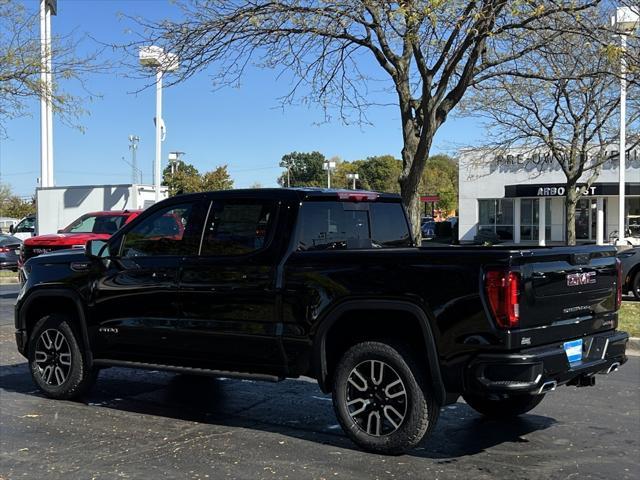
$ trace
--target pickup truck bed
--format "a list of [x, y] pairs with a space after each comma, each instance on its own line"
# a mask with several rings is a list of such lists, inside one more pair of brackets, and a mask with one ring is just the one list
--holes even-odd
[[[154, 205], [106, 241], [90, 240], [85, 251], [63, 251], [32, 258], [24, 267], [25, 285], [16, 307], [16, 336], [19, 349], [30, 360], [34, 381], [47, 394], [58, 399], [76, 396], [90, 387], [97, 367], [123, 366], [275, 380], [303, 375], [315, 376], [324, 392], [332, 392], [337, 417], [347, 434], [361, 447], [380, 453], [400, 453], [417, 444], [434, 426], [441, 406], [462, 397], [482, 414], [504, 417], [528, 412], [559, 385], [592, 386], [596, 373], [609, 373], [625, 362], [626, 333], [616, 331], [621, 294], [620, 268], [613, 247], [590, 246], [515, 249], [506, 247], [415, 248], [404, 210], [398, 196], [369, 192], [310, 189], [265, 189], [202, 193], [175, 197]], [[62, 365], [52, 336], [66, 342]]]

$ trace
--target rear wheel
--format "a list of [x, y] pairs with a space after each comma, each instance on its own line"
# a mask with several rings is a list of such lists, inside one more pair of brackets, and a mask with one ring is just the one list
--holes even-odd
[[416, 446], [424, 436], [432, 430], [439, 415], [439, 407], [426, 383], [424, 374], [404, 348], [379, 342], [362, 342], [351, 347], [340, 359], [334, 377], [333, 402], [337, 417], [342, 427], [351, 440], [363, 449], [373, 452], [387, 454], [400, 454]]
[[635, 275], [632, 284], [632, 292], [636, 299], [640, 301], [640, 271], [638, 271]]
[[497, 396], [495, 397], [470, 394], [465, 394], [463, 397], [467, 404], [480, 413], [486, 416], [497, 419], [507, 418], [511, 418], [528, 412], [537, 406], [544, 398], [545, 394], [535, 395], [530, 395], [526, 394]]
[[69, 317], [62, 315], [49, 315], [39, 320], [35, 326], [30, 336], [28, 351], [29, 361], [32, 378], [37, 385], [47, 396], [58, 399], [69, 399], [79, 397], [88, 391], [94, 383], [97, 376], [97, 369], [88, 369], [85, 355], [76, 333], [71, 325]]

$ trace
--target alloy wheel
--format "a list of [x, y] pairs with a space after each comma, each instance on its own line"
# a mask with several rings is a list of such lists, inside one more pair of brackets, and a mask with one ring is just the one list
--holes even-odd
[[63, 333], [56, 329], [47, 329], [39, 337], [36, 345], [35, 356], [35, 363], [37, 372], [45, 383], [52, 386], [59, 386], [63, 384], [68, 377], [72, 364], [71, 349], [67, 340]]
[[391, 434], [400, 428], [407, 414], [407, 391], [403, 381], [398, 374], [389, 364], [379, 360], [367, 360], [357, 365], [350, 373], [347, 380], [346, 399], [347, 409], [351, 418], [361, 430], [372, 436], [383, 436]]

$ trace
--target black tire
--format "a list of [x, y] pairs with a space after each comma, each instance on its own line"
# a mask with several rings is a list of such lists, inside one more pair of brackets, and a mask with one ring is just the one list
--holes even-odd
[[546, 394], [534, 395], [523, 394], [517, 395], [508, 395], [498, 398], [494, 398], [471, 394], [466, 394], [462, 396], [468, 405], [478, 412], [488, 417], [496, 419], [509, 419], [524, 414], [535, 408], [543, 399]]
[[[424, 373], [403, 347], [379, 342], [370, 341], [356, 344], [347, 351], [339, 361], [334, 375], [333, 396], [333, 403], [337, 418], [343, 429], [352, 441], [363, 449], [372, 452], [393, 455], [401, 454], [416, 446], [435, 426], [439, 415], [440, 409], [426, 381]], [[354, 393], [354, 384], [349, 382], [356, 369], [365, 369], [370, 365], [370, 387], [368, 391], [358, 390], [357, 395], [362, 395], [366, 399], [348, 397]], [[351, 411], [349, 403], [361, 401], [364, 409], [361, 414]], [[377, 375], [374, 371], [374, 362], [379, 371]], [[403, 418], [398, 417], [397, 413], [404, 413]], [[377, 376], [380, 383], [375, 383]], [[368, 422], [365, 427], [365, 416]], [[369, 383], [363, 382], [361, 387]]]
[[637, 271], [633, 279], [631, 287], [634, 297], [638, 300], [640, 300], [640, 271]]
[[32, 377], [37, 386], [49, 397], [57, 399], [72, 399], [84, 395], [94, 384], [99, 370], [88, 368], [85, 352], [78, 335], [71, 322], [71, 318], [65, 315], [53, 314], [44, 317], [37, 322], [30, 335], [28, 349], [29, 364]]

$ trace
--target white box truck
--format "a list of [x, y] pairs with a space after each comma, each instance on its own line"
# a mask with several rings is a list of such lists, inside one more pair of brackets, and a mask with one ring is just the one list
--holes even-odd
[[[65, 186], [40, 188], [36, 189], [36, 205], [37, 211], [36, 234], [40, 235], [56, 233], [82, 215], [91, 212], [117, 210], [134, 210], [143, 209], [155, 203], [155, 194], [153, 185], [127, 184], [117, 184], [115, 185], [99, 185]], [[167, 198], [168, 192], [167, 187], [161, 187], [160, 195], [161, 199]]]

